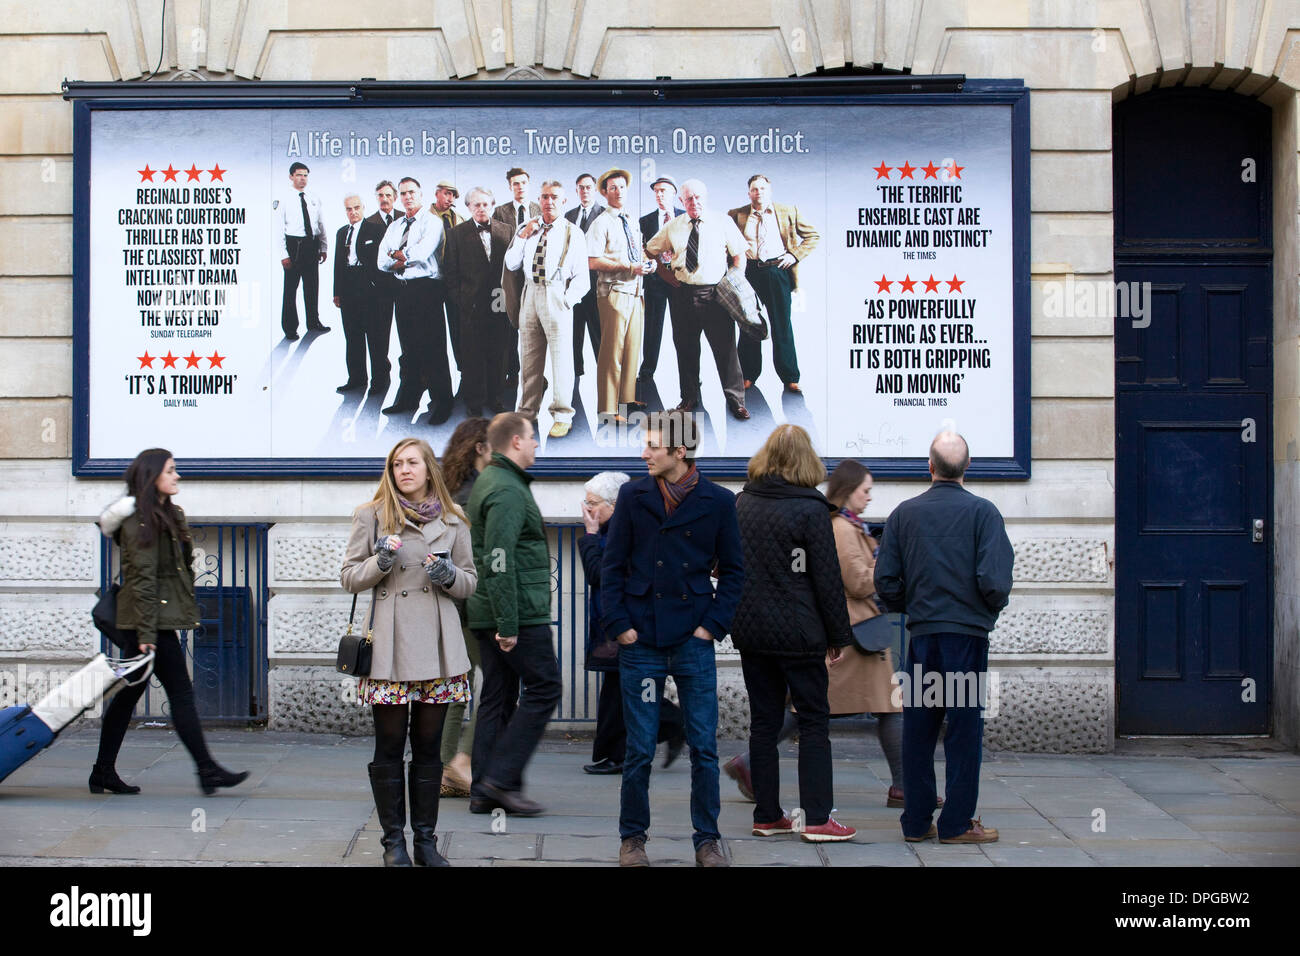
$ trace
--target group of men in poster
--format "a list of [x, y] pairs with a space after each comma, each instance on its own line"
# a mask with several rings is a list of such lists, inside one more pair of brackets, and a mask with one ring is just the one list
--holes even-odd
[[[730, 414], [747, 420], [746, 392], [762, 372], [761, 344], [741, 336], [713, 290], [729, 270], [743, 270], [769, 315], [775, 369], [787, 392], [801, 392], [791, 313], [798, 263], [817, 246], [820, 236], [794, 205], [773, 204], [771, 182], [761, 173], [748, 179], [749, 203], [721, 215], [708, 208], [704, 182], [659, 176], [651, 185], [657, 208], [636, 220], [628, 209], [634, 177], [623, 168], [579, 176], [574, 184], [578, 202], [565, 213], [566, 187], [556, 179], [542, 181], [536, 202], [529, 198], [529, 172], [517, 167], [507, 171], [511, 200], [498, 205], [491, 190], [476, 186], [463, 197], [468, 220], [454, 207], [461, 193], [447, 180], [436, 183], [432, 206], [425, 203], [420, 182], [412, 176], [376, 184], [378, 211], [367, 217], [361, 195], [344, 197], [345, 224], [334, 235], [333, 302], [342, 315], [348, 378], [336, 391], [386, 394], [390, 384], [389, 337], [395, 316], [400, 348], [398, 390], [384, 415], [411, 417], [429, 393], [428, 424], [444, 424], [459, 397], [469, 417], [502, 412], [518, 398], [516, 411], [535, 421], [549, 386], [550, 438], [563, 438], [572, 429], [575, 379], [584, 373], [584, 337], [589, 337], [597, 362], [598, 418], [621, 422], [628, 411], [645, 409], [636, 386], [653, 383], [669, 304], [681, 389], [680, 411], [700, 408], [700, 336], [709, 342]], [[318, 267], [328, 259], [329, 243], [320, 202], [307, 188], [310, 169], [298, 161], [290, 167], [291, 194], [276, 204], [284, 273], [282, 326], [286, 340], [298, 339], [297, 288], [302, 285], [307, 333], [328, 333], [318, 314]], [[460, 389], [453, 394], [447, 343], [460, 375]]]

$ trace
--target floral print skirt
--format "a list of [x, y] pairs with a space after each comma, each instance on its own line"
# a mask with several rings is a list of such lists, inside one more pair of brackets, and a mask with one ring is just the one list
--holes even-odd
[[401, 704], [420, 702], [436, 704], [465, 703], [471, 700], [471, 686], [467, 674], [416, 681], [372, 679], [366, 676], [358, 682], [358, 702], [363, 705], [378, 704]]

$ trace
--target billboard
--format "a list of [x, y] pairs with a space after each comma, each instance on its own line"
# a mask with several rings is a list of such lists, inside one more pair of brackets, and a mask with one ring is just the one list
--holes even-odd
[[[792, 82], [776, 97], [769, 88], [681, 85], [523, 84], [433, 84], [417, 89], [334, 90], [307, 83], [275, 95], [257, 84], [238, 84], [214, 100], [209, 89], [121, 99], [121, 87], [71, 88], [76, 105], [76, 474], [113, 474], [143, 446], [166, 445], [197, 475], [371, 474], [390, 446], [408, 434], [426, 438], [438, 452], [466, 416], [519, 409], [537, 418], [540, 473], [578, 475], [637, 462], [643, 414], [684, 405], [701, 426], [700, 458], [717, 474], [739, 474], [774, 426], [785, 421], [806, 427], [826, 461], [865, 459], [881, 474], [922, 474], [930, 437], [955, 426], [971, 443], [974, 476], [1028, 476], [1028, 97], [1019, 84], [967, 84], [961, 92], [826, 94], [824, 84]], [[765, 339], [738, 328], [712, 290], [724, 273], [744, 277], [764, 306]], [[502, 280], [499, 263], [514, 252], [518, 284]]]

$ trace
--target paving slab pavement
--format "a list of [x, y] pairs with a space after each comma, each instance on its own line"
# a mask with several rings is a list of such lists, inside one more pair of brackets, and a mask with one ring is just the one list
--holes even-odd
[[[753, 808], [723, 775], [720, 824], [725, 852], [736, 866], [1062, 867], [1195, 866], [1300, 866], [1300, 756], [1277, 748], [1250, 749], [1240, 744], [1123, 742], [1112, 755], [987, 754], [982, 766], [980, 815], [1002, 835], [999, 843], [973, 847], [902, 842], [897, 810], [884, 807], [889, 771], [873, 735], [835, 729], [836, 818], [860, 831], [851, 843], [810, 845], [793, 836], [762, 839], [750, 835]], [[138, 727], [129, 734], [118, 765], [123, 777], [143, 787], [141, 795], [90, 795], [85, 784], [98, 742], [94, 728], [78, 727], [0, 784], [0, 864], [12, 866], [122, 865], [241, 866], [380, 866], [382, 850], [366, 773], [374, 739], [222, 729], [208, 732], [215, 757], [228, 767], [252, 771], [245, 785], [203, 797], [188, 757], [170, 730]], [[584, 775], [591, 739], [562, 733], [547, 737], [527, 770], [528, 792], [549, 808], [543, 817], [522, 818], [469, 814], [467, 800], [442, 800], [438, 845], [455, 866], [615, 866], [620, 778]], [[652, 825], [647, 850], [653, 865], [693, 866], [687, 757], [665, 770], [656, 761], [651, 788]], [[783, 745], [780, 777], [788, 813], [797, 795], [796, 744]], [[722, 759], [744, 748], [741, 741], [719, 741]], [[942, 787], [942, 752], [935, 767]]]

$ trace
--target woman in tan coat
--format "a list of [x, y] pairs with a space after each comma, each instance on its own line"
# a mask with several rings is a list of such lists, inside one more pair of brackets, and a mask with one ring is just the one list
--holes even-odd
[[[890, 767], [891, 783], [887, 798], [887, 807], [903, 807], [901, 752], [902, 709], [892, 701], [894, 664], [891, 650], [867, 654], [854, 647], [843, 654], [838, 662], [828, 661], [830, 711], [832, 715], [870, 713], [876, 718], [879, 740]], [[870, 502], [873, 480], [870, 470], [856, 461], [848, 458], [839, 464], [829, 477], [826, 498], [840, 511], [831, 519], [851, 626], [882, 613], [873, 601], [875, 556], [878, 546], [860, 515]]]
[[358, 685], [359, 701], [372, 707], [376, 735], [374, 760], [368, 768], [383, 836], [385, 866], [411, 866], [404, 838], [406, 814], [403, 762], [409, 724], [412, 759], [409, 770], [410, 813], [415, 863], [427, 866], [449, 865], [437, 851], [435, 834], [442, 769], [440, 751], [442, 727], [449, 703], [469, 700], [469, 661], [455, 600], [468, 598], [476, 590], [477, 578], [465, 515], [449, 494], [431, 447], [421, 439], [406, 439], [391, 449], [374, 499], [355, 510], [340, 581], [352, 594], [370, 590], [374, 620], [372, 670]]

